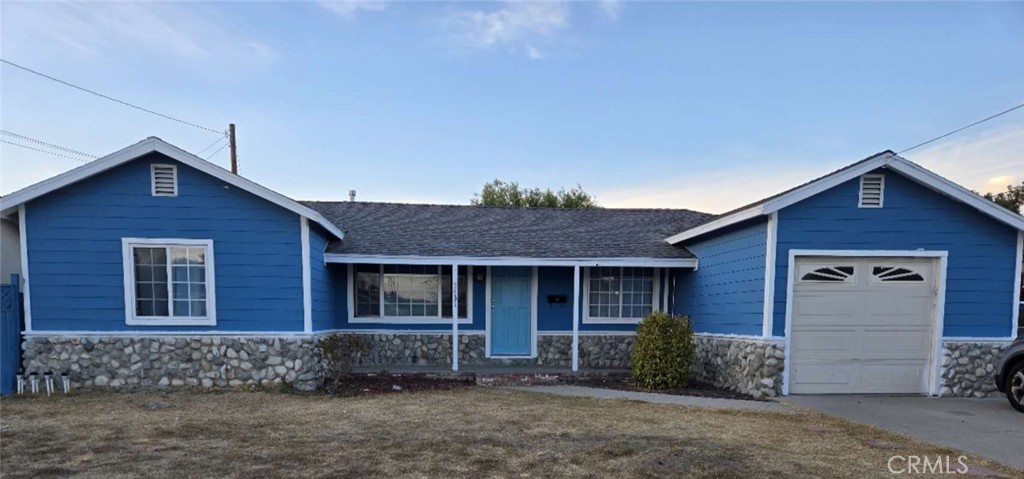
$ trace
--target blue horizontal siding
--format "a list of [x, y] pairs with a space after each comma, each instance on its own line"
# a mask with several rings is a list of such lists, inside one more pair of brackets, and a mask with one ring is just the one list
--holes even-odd
[[761, 219], [743, 223], [710, 237], [685, 244], [699, 258], [699, 268], [695, 270], [681, 270], [676, 273], [676, 287], [674, 297], [674, 313], [689, 316], [696, 332], [723, 334], [761, 335], [763, 331], [763, 316], [767, 228], [766, 221]]
[[[143, 331], [299, 331], [303, 330], [300, 232], [298, 216], [263, 199], [229, 185], [199, 171], [154, 153], [31, 201], [26, 207], [33, 330]], [[213, 239], [216, 278], [217, 326], [211, 327], [126, 326], [125, 315], [121, 239], [125, 237]], [[152, 197], [149, 166], [153, 163], [174, 163], [178, 165], [178, 197]]]
[[775, 278], [774, 335], [784, 336], [788, 261], [790, 249], [937, 250], [949, 252], [947, 274], [944, 335], [962, 337], [1004, 337], [1009, 334], [1012, 318], [1011, 297], [1014, 283], [1017, 231], [959, 202], [931, 190], [893, 171], [879, 169], [873, 173], [885, 174], [884, 208], [858, 208], [859, 179], [854, 179], [779, 211], [778, 244]]
[[310, 261], [311, 283], [312, 323], [313, 331], [335, 329], [335, 319], [340, 311], [347, 311], [347, 296], [343, 294], [339, 295], [335, 294], [338, 280], [344, 282], [346, 273], [344, 267], [329, 267], [325, 264], [324, 253], [329, 241], [329, 234], [323, 228], [318, 225], [310, 223]]
[[[548, 295], [565, 295], [569, 299], [573, 298], [573, 267], [538, 267], [538, 297], [537, 302], [538, 332], [572, 332], [573, 305], [567, 302], [563, 304], [551, 304], [547, 302]], [[579, 330], [585, 332], [628, 332], [636, 330], [636, 325], [630, 324], [586, 324], [583, 319], [586, 314], [584, 298], [583, 268], [580, 270], [580, 297], [579, 304], [581, 319]], [[655, 292], [655, 304], [660, 305], [661, 292]]]
[[[563, 304], [551, 304], [547, 302], [548, 295], [566, 295], [569, 299], [573, 298], [573, 267], [538, 267], [538, 282], [537, 319], [539, 332], [545, 332], [572, 331], [573, 309], [572, 303], [567, 302]], [[580, 309], [582, 315], [582, 297]]]

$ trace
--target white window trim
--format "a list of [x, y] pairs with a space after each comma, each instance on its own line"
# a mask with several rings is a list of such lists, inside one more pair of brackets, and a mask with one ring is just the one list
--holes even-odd
[[[884, 206], [885, 180], [885, 174], [865, 174], [860, 177], [858, 197], [858, 208], [881, 208]], [[879, 183], [879, 201], [877, 205], [864, 205], [864, 187], [865, 181], [870, 179], [877, 179]]]
[[[177, 197], [179, 189], [178, 178], [177, 165], [173, 164], [153, 163], [151, 166], [151, 194], [155, 197]], [[156, 189], [156, 172], [157, 168], [170, 168], [172, 173], [173, 183], [173, 194], [158, 193]]]
[[[439, 305], [437, 316], [384, 316], [383, 291], [383, 283], [379, 289], [380, 316], [356, 316], [355, 312], [356, 308], [355, 301], [354, 265], [349, 263], [347, 272], [348, 318], [348, 324], [391, 324], [420, 325], [434, 325], [441, 324], [448, 325], [452, 324], [452, 319], [441, 316], [443, 308]], [[473, 324], [473, 266], [466, 265], [467, 290], [465, 300], [467, 311], [467, 317], [458, 319], [458, 324]], [[441, 293], [442, 282], [438, 281], [438, 294], [439, 302], [443, 299]], [[379, 263], [380, 273], [383, 279], [383, 269], [384, 263]], [[439, 277], [441, 267], [446, 265], [437, 265]]]
[[[589, 300], [591, 267], [584, 268], [583, 289], [583, 307], [582, 324], [623, 324], [632, 325], [639, 324], [644, 318], [629, 318], [615, 317], [611, 318], [603, 317], [590, 316]], [[660, 268], [653, 268], [652, 303], [652, 312], [656, 312], [661, 310], [659, 303], [660, 287]], [[621, 313], [621, 304], [623, 295], [621, 289], [621, 270], [626, 267], [618, 267], [620, 270], [620, 292], [619, 296], [620, 304], [620, 315]]]
[[[130, 325], [153, 326], [216, 326], [216, 294], [213, 239], [165, 239], [143, 238], [122, 238], [122, 252], [124, 287], [125, 315], [126, 324]], [[206, 300], [207, 316], [203, 317], [141, 317], [135, 315], [135, 271], [132, 250], [134, 246], [157, 247], [161, 246], [168, 247], [189, 247], [202, 246], [206, 248], [206, 277], [207, 296]], [[170, 285], [172, 277], [168, 274], [168, 284]], [[174, 301], [170, 294], [169, 301]]]

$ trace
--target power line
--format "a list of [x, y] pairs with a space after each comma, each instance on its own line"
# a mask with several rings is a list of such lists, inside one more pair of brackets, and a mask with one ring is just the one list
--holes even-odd
[[0, 143], [8, 144], [20, 147], [26, 149], [48, 154], [55, 156], [74, 160], [79, 161], [84, 163], [88, 163], [90, 161], [85, 159], [62, 154], [29, 146], [13, 142], [0, 138]]
[[141, 111], [196, 128], [210, 132], [224, 135], [223, 131], [210, 128], [186, 121], [139, 106], [74, 84], [34, 70], [7, 60], [0, 58], [0, 62], [53, 81], [73, 88], [117, 103]]
[[211, 154], [205, 158], [207, 159], [205, 160], [209, 160], [218, 153], [226, 147], [229, 146], [226, 144], [224, 145], [223, 145]]
[[220, 142], [225, 140], [227, 138], [225, 137], [221, 137], [223, 138], [219, 138], [209, 145], [201, 150], [195, 153], [195, 156], [199, 156], [204, 152], [208, 150]]
[[0, 135], [11, 136], [23, 141], [26, 141], [58, 150], [70, 154], [82, 156], [92, 159], [98, 158], [98, 156], [82, 152], [77, 150], [47, 142], [5, 130], [0, 129]]
[[1024, 107], [1024, 103], [1018, 105], [1006, 110], [970, 124], [919, 144], [898, 152], [898, 154], [902, 154], [906, 152], [931, 143], [957, 133], [964, 130], [993, 119], [1021, 108]]

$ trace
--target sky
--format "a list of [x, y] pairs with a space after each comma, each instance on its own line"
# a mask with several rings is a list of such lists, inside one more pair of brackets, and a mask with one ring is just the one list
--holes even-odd
[[[544, 2], [249, 2], [97, 3], [3, 1], [0, 5], [0, 54], [2, 58], [98, 92], [217, 131], [237, 123], [240, 174], [295, 199], [345, 200], [354, 188], [359, 200], [467, 204], [484, 183], [497, 178], [550, 189], [583, 185], [603, 206], [686, 208], [716, 213], [765, 197], [886, 149], [898, 151], [1024, 102], [1024, 3], [820, 3]], [[119, 105], [5, 65], [0, 65], [0, 129], [102, 157], [151, 135], [196, 153], [226, 168], [229, 158], [215, 134]], [[1024, 113], [1022, 109], [903, 155], [969, 188], [987, 193], [1024, 180]], [[84, 163], [0, 142], [0, 193], [6, 194]]]

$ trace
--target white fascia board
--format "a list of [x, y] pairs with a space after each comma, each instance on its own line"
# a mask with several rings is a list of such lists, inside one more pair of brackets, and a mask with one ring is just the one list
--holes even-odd
[[764, 214], [769, 214], [806, 199], [877, 169], [889, 165], [896, 156], [891, 154], [882, 154], [875, 158], [818, 180], [779, 197], [764, 203]]
[[929, 188], [968, 205], [993, 218], [1019, 230], [1024, 230], [1024, 217], [998, 205], [973, 192], [914, 163], [896, 155], [895, 160], [889, 164], [889, 168], [899, 172], [904, 175]]
[[434, 265], [456, 263], [462, 265], [487, 266], [585, 266], [667, 267], [686, 268], [696, 268], [698, 264], [697, 258], [679, 259], [633, 258], [540, 258], [518, 257], [480, 257], [458, 256], [399, 256], [377, 255], [337, 254], [327, 253], [324, 258], [327, 263], [344, 263]]
[[808, 198], [866, 173], [887, 165], [896, 155], [882, 154], [875, 158], [853, 167], [832, 174], [759, 205], [746, 209], [737, 212], [685, 231], [666, 239], [669, 244], [674, 244], [759, 216], [768, 215], [788, 206]]
[[753, 218], [758, 217], [763, 215], [763, 205], [759, 205], [743, 210], [698, 226], [675, 235], [666, 239], [666, 242], [673, 245], [686, 240]]
[[343, 239], [344, 233], [336, 226], [316, 211], [296, 201], [202, 159], [161, 140], [153, 139], [155, 143], [155, 151], [159, 152], [208, 174], [278, 205], [295, 213], [313, 220], [339, 239]]
[[761, 215], [767, 215], [882, 167], [891, 169], [931, 189], [968, 205], [993, 218], [1019, 230], [1024, 230], [1024, 217], [1002, 207], [963, 187], [900, 156], [893, 154], [883, 154], [875, 158], [858, 165], [826, 177], [759, 205], [730, 215], [680, 233], [667, 239], [668, 243], [673, 244]]
[[0, 211], [5, 215], [18, 206], [43, 195], [117, 166], [129, 160], [146, 154], [154, 150], [153, 144], [154, 139], [150, 138], [137, 143], [58, 175], [46, 179], [0, 198]]
[[316, 211], [293, 200], [178, 148], [157, 138], [147, 139], [84, 165], [17, 191], [0, 199], [0, 212], [6, 215], [19, 205], [54, 191], [125, 163], [152, 152], [158, 152], [234, 186], [253, 194], [286, 209], [315, 221], [340, 240], [344, 235], [340, 229]]

